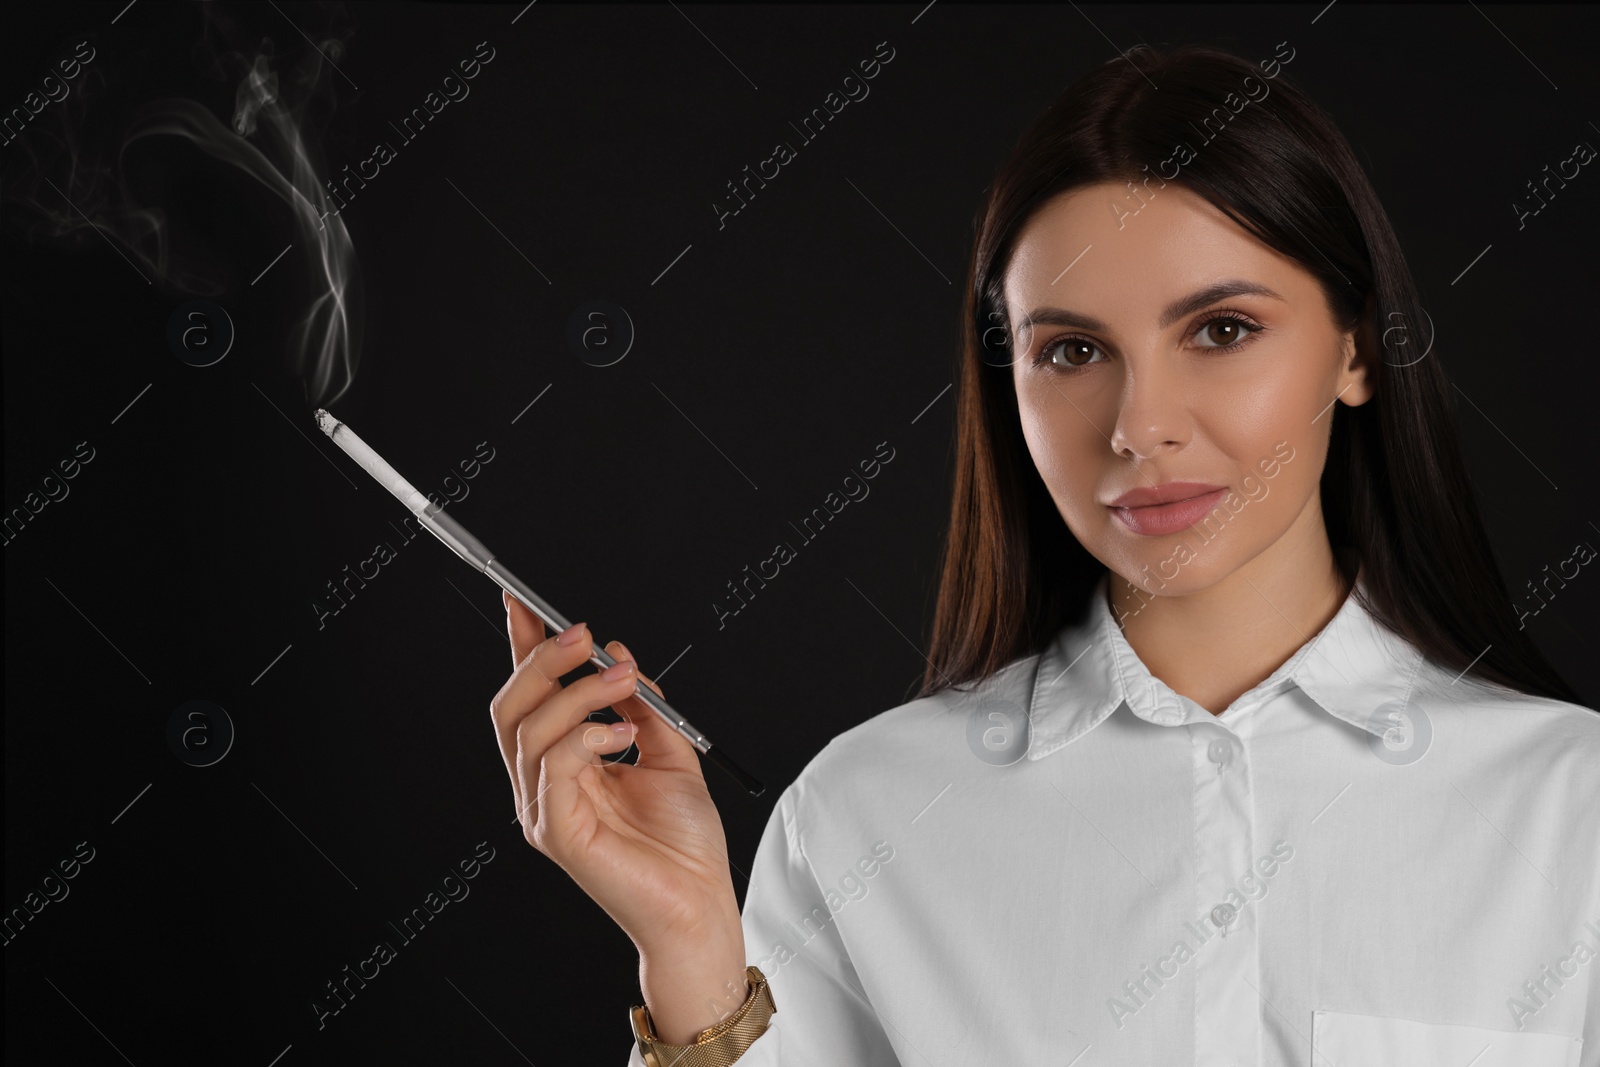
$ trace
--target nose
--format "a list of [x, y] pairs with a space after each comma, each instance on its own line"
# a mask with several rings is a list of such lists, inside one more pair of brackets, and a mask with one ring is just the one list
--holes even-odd
[[1147, 360], [1134, 367], [1132, 360], [1124, 379], [1120, 406], [1115, 425], [1109, 439], [1112, 450], [1120, 457], [1132, 460], [1148, 460], [1164, 453], [1179, 450], [1189, 443], [1192, 427], [1181, 385], [1171, 373], [1158, 366], [1155, 360]]

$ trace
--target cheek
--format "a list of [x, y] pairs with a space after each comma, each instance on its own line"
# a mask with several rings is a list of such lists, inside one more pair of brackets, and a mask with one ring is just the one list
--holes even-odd
[[1076, 527], [1079, 516], [1089, 509], [1099, 476], [1097, 443], [1104, 447], [1104, 441], [1087, 416], [1052, 388], [1031, 383], [1019, 390], [1019, 414], [1024, 436], [1035, 465], [1060, 510], [1072, 526]]
[[[1249, 374], [1214, 379], [1197, 399], [1193, 414], [1211, 443], [1238, 466], [1240, 473], [1262, 478], [1259, 462], [1273, 459], [1282, 442], [1301, 460], [1324, 449], [1333, 410], [1326, 408], [1332, 396], [1322, 360], [1285, 350], [1281, 358], [1252, 367]], [[1269, 482], [1275, 485], [1296, 480], [1289, 474], [1301, 474], [1307, 466], [1320, 467], [1314, 463], [1291, 463]]]
[[1285, 350], [1281, 358], [1255, 366], [1250, 376], [1208, 389], [1195, 413], [1203, 434], [1236, 472], [1232, 490], [1248, 503], [1228, 524], [1233, 536], [1218, 544], [1219, 560], [1231, 559], [1244, 546], [1263, 547], [1282, 536], [1318, 492], [1334, 410], [1328, 407], [1334, 391], [1324, 362], [1310, 351]]

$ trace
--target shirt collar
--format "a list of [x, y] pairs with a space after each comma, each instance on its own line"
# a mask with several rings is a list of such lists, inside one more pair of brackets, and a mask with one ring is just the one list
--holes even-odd
[[[1029, 709], [1029, 759], [1039, 759], [1068, 745], [1125, 704], [1134, 715], [1158, 725], [1175, 726], [1197, 721], [1216, 721], [1214, 716], [1152, 675], [1128, 643], [1108, 604], [1109, 571], [1096, 584], [1085, 618], [1063, 627], [1038, 658]], [[1297, 686], [1327, 713], [1380, 737], [1393, 721], [1375, 713], [1388, 701], [1407, 702], [1423, 656], [1414, 646], [1381, 625], [1361, 604], [1355, 590], [1365, 589], [1358, 573], [1354, 589], [1328, 624], [1267, 678], [1234, 701], [1229, 710], [1254, 706], [1288, 685]]]

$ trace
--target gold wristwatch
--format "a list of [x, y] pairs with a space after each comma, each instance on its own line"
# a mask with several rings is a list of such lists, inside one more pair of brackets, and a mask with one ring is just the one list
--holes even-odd
[[750, 965], [745, 971], [751, 990], [743, 1005], [726, 1019], [700, 1033], [692, 1045], [670, 1045], [658, 1041], [647, 1007], [635, 1004], [630, 1011], [630, 1020], [636, 1042], [646, 1067], [730, 1067], [766, 1029], [776, 1009], [766, 977], [756, 966]]

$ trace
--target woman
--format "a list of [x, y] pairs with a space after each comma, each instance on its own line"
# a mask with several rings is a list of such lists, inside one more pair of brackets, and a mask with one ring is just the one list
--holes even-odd
[[[758, 850], [741, 918], [719, 823], [693, 750], [630, 695], [640, 679], [624, 645], [607, 645], [619, 666], [562, 688], [555, 680], [588, 660], [590, 636], [581, 624], [551, 640], [521, 604], [507, 602], [516, 670], [494, 701], [494, 719], [529, 841], [560, 864], [639, 946], [645, 1006], [635, 1008], [633, 1064], [1303, 1064], [1600, 1065], [1600, 909], [1600, 725], [1522, 633], [1482, 525], [1450, 422], [1447, 385], [1395, 236], [1349, 147], [1325, 115], [1281, 75], [1292, 48], [1254, 64], [1208, 48], [1135, 49], [1074, 83], [1030, 128], [1001, 169], [979, 216], [965, 312], [952, 521], [923, 694], [835, 738], [780, 797]], [[610, 728], [582, 720], [611, 705], [626, 719]], [[637, 767], [599, 760], [636, 742]]]

